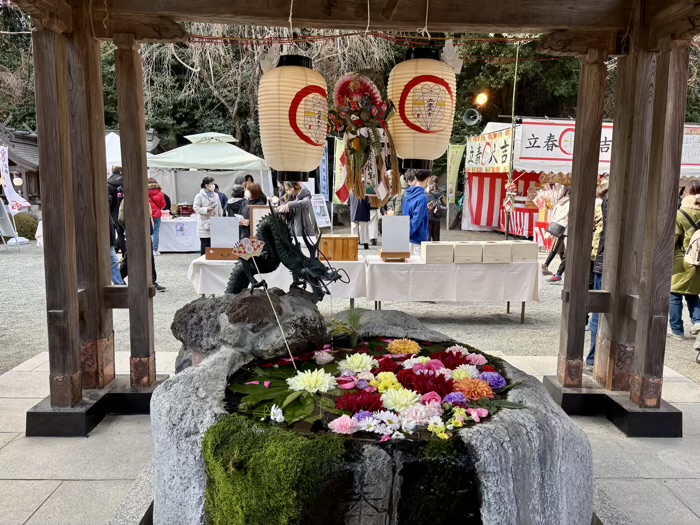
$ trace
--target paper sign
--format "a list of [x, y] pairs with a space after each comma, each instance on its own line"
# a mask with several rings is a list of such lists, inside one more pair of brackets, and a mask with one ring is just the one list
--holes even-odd
[[211, 248], [232, 248], [239, 242], [239, 220], [235, 217], [211, 217]]
[[315, 217], [316, 223], [319, 228], [327, 227], [331, 227], [331, 221], [326, 204], [324, 195], [312, 195], [311, 200], [313, 212]]
[[3, 191], [8, 201], [9, 212], [13, 217], [26, 208], [30, 208], [31, 206], [24, 198], [17, 194], [12, 181], [9, 169], [8, 154], [8, 146], [0, 146], [0, 181], [2, 184]]
[[384, 216], [382, 219], [382, 251], [389, 253], [404, 253], [410, 251], [410, 244], [409, 240], [410, 234], [410, 216]]
[[455, 203], [456, 189], [459, 173], [459, 169], [463, 155], [465, 151], [466, 145], [460, 144], [450, 144], [448, 148], [447, 167], [447, 185], [448, 203]]
[[510, 168], [511, 146], [511, 128], [487, 134], [479, 135], [467, 138], [466, 153], [466, 168], [467, 172], [483, 173], [508, 172]]

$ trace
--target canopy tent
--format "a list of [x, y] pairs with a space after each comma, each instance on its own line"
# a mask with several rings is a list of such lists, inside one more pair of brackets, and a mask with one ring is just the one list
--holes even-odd
[[[116, 166], [122, 166], [121, 145], [120, 136], [116, 133], [110, 132], [105, 135], [106, 159], [107, 174], [110, 175], [113, 167]], [[147, 151], [146, 156], [150, 158], [154, 155]]]
[[266, 161], [230, 143], [237, 141], [230, 135], [218, 133], [202, 133], [184, 137], [193, 143], [148, 158], [147, 162], [148, 168], [175, 169], [221, 170], [234, 171], [267, 171], [269, 167]]

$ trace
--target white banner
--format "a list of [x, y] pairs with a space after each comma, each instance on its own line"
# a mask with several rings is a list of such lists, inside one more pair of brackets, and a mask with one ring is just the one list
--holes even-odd
[[24, 198], [17, 194], [10, 175], [8, 159], [8, 146], [0, 146], [0, 182], [2, 185], [5, 196], [7, 198], [10, 212], [13, 216], [17, 214], [26, 208], [30, 208], [31, 206]]
[[507, 172], [510, 170], [511, 141], [511, 128], [499, 131], [470, 137], [467, 138], [466, 163], [466, 171], [471, 172], [484, 173]]
[[[546, 171], [547, 163], [571, 162], [573, 158], [575, 129], [576, 125], [574, 121], [570, 122], [539, 120], [524, 120], [522, 122], [522, 129], [520, 155], [520, 162], [534, 161], [542, 163], [542, 169]], [[612, 153], [613, 127], [612, 123], [604, 123], [602, 127], [599, 163], [609, 165]]]

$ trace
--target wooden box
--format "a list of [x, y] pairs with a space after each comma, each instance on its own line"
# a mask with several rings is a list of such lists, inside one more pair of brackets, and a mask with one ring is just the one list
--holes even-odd
[[428, 264], [437, 264], [454, 263], [454, 248], [452, 243], [444, 242], [422, 242], [421, 247], [421, 256], [423, 261]]
[[454, 263], [461, 264], [467, 264], [482, 263], [483, 259], [483, 243], [481, 242], [461, 241], [463, 242], [453, 242], [454, 256]]
[[238, 256], [233, 254], [233, 248], [209, 248], [211, 247], [205, 249], [205, 259], [208, 260], [232, 260], [230, 261], [238, 260]]
[[320, 242], [320, 250], [319, 257], [322, 261], [324, 256], [330, 261], [358, 261], [358, 245], [359, 239], [357, 235], [345, 235], [335, 234], [333, 235], [322, 235]]
[[538, 246], [535, 242], [520, 240], [512, 241], [512, 262], [538, 262], [538, 255], [539, 251]]
[[512, 263], [512, 242], [508, 241], [489, 241], [483, 243], [483, 263]]

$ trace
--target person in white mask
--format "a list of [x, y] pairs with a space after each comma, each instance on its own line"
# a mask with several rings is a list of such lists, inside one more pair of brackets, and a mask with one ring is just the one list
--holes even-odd
[[215, 191], [215, 180], [211, 177], [205, 177], [201, 184], [201, 191], [194, 197], [193, 207], [194, 211], [197, 215], [197, 234], [200, 239], [200, 254], [204, 255], [207, 248], [211, 246], [211, 217], [223, 216], [223, 212], [220, 199], [218, 195]]

